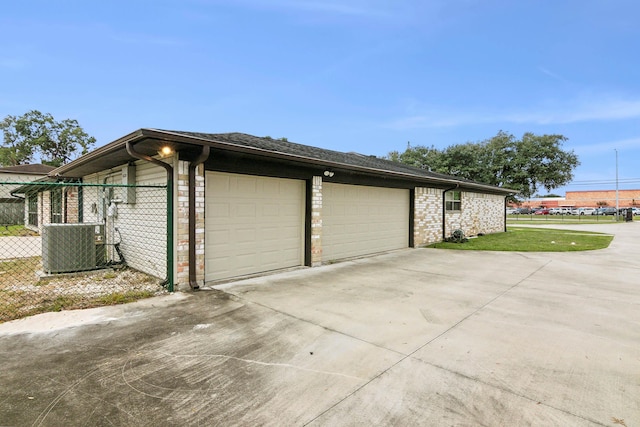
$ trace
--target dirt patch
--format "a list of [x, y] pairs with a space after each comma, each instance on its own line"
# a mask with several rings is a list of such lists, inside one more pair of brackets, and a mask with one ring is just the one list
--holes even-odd
[[89, 272], [72, 276], [55, 276], [39, 279], [35, 274], [41, 267], [40, 256], [22, 259], [0, 262], [0, 322], [11, 320], [45, 312], [84, 308], [125, 303], [165, 293], [159, 279], [133, 269], [105, 270], [98, 272]]

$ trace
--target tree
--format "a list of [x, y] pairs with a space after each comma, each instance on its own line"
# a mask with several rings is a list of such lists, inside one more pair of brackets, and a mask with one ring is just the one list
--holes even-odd
[[402, 163], [419, 168], [435, 171], [440, 168], [441, 156], [441, 152], [433, 146], [429, 147], [419, 146], [412, 148], [409, 141], [407, 144], [407, 149], [402, 153], [395, 151], [390, 152], [387, 157], [390, 160]]
[[8, 115], [0, 123], [3, 134], [3, 138], [0, 148], [0, 165], [9, 166], [32, 163], [37, 156], [42, 163], [54, 166], [59, 166], [87, 152], [95, 143], [96, 139], [88, 135], [79, 125], [76, 120], [66, 119], [59, 122], [54, 119], [52, 115], [48, 113], [44, 114], [36, 110], [32, 110], [19, 117]]
[[541, 186], [548, 191], [569, 183], [573, 178], [573, 171], [580, 163], [576, 154], [572, 151], [562, 151], [562, 143], [568, 139], [561, 135], [535, 135], [531, 133], [525, 133], [520, 141], [516, 142], [515, 156], [512, 160], [514, 167], [510, 183], [516, 189], [521, 191], [523, 197], [528, 198], [538, 190]]
[[522, 198], [530, 198], [541, 186], [548, 191], [566, 184], [573, 179], [573, 171], [580, 163], [573, 151], [562, 150], [562, 143], [568, 139], [561, 135], [536, 135], [532, 133], [525, 133], [519, 141], [511, 134], [501, 131], [496, 136], [480, 142], [455, 145], [439, 150], [434, 147], [410, 146], [402, 153], [395, 151], [388, 154], [388, 159], [435, 172], [447, 174], [487, 184], [509, 188], [519, 191]]

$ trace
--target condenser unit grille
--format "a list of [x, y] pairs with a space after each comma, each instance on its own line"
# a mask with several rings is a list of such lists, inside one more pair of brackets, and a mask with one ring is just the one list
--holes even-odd
[[43, 226], [42, 241], [42, 256], [43, 270], [47, 273], [58, 273], [82, 271], [96, 268], [95, 224], [51, 224]]

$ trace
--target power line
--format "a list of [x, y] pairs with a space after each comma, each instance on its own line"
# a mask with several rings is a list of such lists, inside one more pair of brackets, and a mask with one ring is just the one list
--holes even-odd
[[[616, 185], [616, 180], [594, 180], [592, 181], [576, 181], [565, 185], [565, 187], [580, 186], [586, 186], [609, 185]], [[640, 184], [640, 179], [624, 179], [617, 182], [620, 184], [626, 185], [633, 184]]]
[[[611, 180], [578, 180], [570, 182], [573, 184], [592, 183], [614, 183], [616, 182], [615, 178]], [[621, 182], [640, 182], [640, 178], [628, 178], [624, 179], [620, 179], [617, 181]]]

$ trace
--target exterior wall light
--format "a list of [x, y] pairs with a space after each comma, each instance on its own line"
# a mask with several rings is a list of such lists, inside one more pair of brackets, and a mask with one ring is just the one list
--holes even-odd
[[332, 171], [327, 170], [325, 171], [324, 172], [324, 176], [327, 177], [332, 177], [334, 176], [334, 172]]
[[173, 154], [173, 149], [169, 146], [163, 146], [158, 152], [159, 156], [163, 158], [167, 157]]

